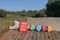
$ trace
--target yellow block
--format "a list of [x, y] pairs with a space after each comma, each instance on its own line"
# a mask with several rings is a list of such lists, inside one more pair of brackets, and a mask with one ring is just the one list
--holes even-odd
[[50, 26], [47, 27], [47, 32], [51, 32], [52, 31], [52, 27]]

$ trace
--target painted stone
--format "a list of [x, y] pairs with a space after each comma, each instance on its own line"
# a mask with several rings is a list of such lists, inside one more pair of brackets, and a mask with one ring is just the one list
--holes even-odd
[[24, 21], [26, 22], [22, 21], [21, 21], [19, 25], [19, 31], [22, 32], [27, 32], [28, 30], [28, 22]]
[[51, 32], [52, 31], [52, 27], [50, 26], [47, 27], [47, 32]]
[[35, 30], [35, 27], [32, 23], [29, 28], [31, 30]]
[[44, 33], [47, 29], [48, 28], [44, 25], [42, 25], [42, 30]]
[[41, 30], [41, 26], [40, 25], [36, 25], [36, 29], [35, 27], [36, 31], [40, 32]]

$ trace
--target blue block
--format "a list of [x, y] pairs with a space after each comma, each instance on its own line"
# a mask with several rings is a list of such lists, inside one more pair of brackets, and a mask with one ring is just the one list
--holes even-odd
[[36, 25], [36, 29], [35, 27], [36, 31], [40, 32], [41, 30], [41, 26], [40, 25]]

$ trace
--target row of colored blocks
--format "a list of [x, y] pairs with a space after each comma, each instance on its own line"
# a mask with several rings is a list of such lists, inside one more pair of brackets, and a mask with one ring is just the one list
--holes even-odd
[[27, 29], [32, 30], [36, 30], [38, 32], [43, 31], [44, 32], [48, 31], [46, 32], [51, 32], [52, 31], [52, 27], [51, 26], [47, 26], [43, 25], [42, 26], [40, 25], [36, 25], [36, 26], [32, 24], [28, 25], [28, 22], [20, 22], [19, 27], [19, 31], [22, 32], [27, 32], [29, 30]]
[[51, 32], [52, 31], [52, 27], [50, 26], [41, 25], [43, 26], [39, 25], [36, 25], [36, 26], [32, 24], [29, 26], [29, 30], [36, 30], [38, 32], [43, 31], [44, 32], [48, 31], [46, 32]]

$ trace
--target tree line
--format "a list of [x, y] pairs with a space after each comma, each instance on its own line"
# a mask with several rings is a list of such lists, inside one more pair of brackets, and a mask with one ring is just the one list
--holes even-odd
[[20, 16], [31, 17], [45, 17], [46, 16], [45, 11], [46, 9], [41, 10], [37, 11], [38, 10], [31, 11], [33, 10], [25, 11], [26, 10], [20, 11], [9, 11], [1, 9], [0, 10], [0, 17], [6, 17], [7, 14], [17, 15]]

